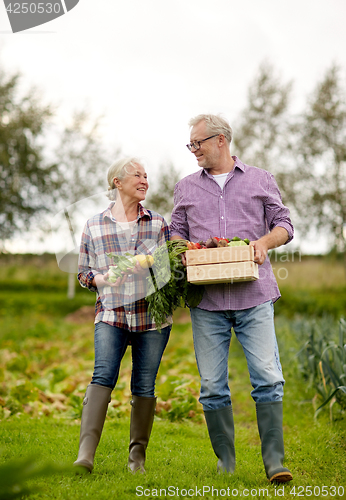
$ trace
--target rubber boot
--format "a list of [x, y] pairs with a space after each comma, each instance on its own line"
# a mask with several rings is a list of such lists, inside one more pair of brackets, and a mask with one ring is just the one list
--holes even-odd
[[80, 436], [79, 451], [77, 460], [72, 464], [76, 467], [82, 467], [92, 473], [93, 467], [94, 457], [101, 435], [111, 395], [112, 389], [107, 387], [94, 384], [89, 384], [87, 388], [83, 402], [83, 407], [81, 423]]
[[220, 409], [214, 410], [205, 410], [204, 413], [212, 446], [215, 453], [218, 458], [217, 471], [222, 472], [233, 473], [235, 469], [235, 458], [234, 435], [234, 424], [232, 406], [230, 405]]
[[257, 422], [262, 446], [262, 456], [267, 477], [270, 482], [283, 483], [292, 480], [292, 475], [290, 471], [283, 466], [284, 456], [283, 425], [282, 427], [283, 417], [283, 406], [281, 401], [264, 403], [256, 403]]
[[144, 467], [146, 455], [146, 449], [149, 441], [153, 423], [156, 405], [156, 397], [146, 397], [132, 396], [131, 406], [132, 405], [131, 413], [130, 434], [129, 456], [128, 463], [128, 468], [134, 473], [139, 470], [141, 473], [145, 473]]

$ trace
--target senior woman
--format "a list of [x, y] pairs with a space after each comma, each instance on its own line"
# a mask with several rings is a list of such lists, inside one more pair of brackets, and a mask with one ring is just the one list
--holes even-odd
[[129, 454], [128, 467], [133, 472], [139, 471], [144, 472], [145, 453], [149, 440], [153, 423], [156, 404], [155, 389], [155, 382], [162, 356], [168, 341], [171, 329], [171, 318], [167, 318], [167, 322], [159, 333], [147, 310], [147, 304], [145, 299], [147, 282], [145, 272], [137, 262], [135, 269], [127, 271], [113, 283], [108, 282], [108, 269], [112, 263], [107, 253], [122, 255], [126, 253], [151, 255], [157, 246], [164, 245], [169, 238], [169, 231], [167, 223], [161, 215], [142, 206], [148, 189], [147, 175], [141, 162], [133, 157], [116, 161], [109, 169], [107, 178], [112, 202], [106, 210], [88, 220], [85, 226], [80, 247], [78, 279], [81, 285], [97, 293], [95, 312], [95, 364], [91, 382], [87, 388], [83, 404], [78, 458], [73, 464], [92, 472], [95, 452], [100, 439], [112, 391], [117, 383], [121, 361], [128, 345], [131, 345], [132, 357], [131, 392], [132, 392]]

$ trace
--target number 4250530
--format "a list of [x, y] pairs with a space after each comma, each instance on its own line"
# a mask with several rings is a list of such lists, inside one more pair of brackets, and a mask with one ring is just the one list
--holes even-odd
[[309, 486], [293, 486], [289, 491], [289, 495], [300, 497], [306, 496], [307, 497], [313, 496], [314, 497], [324, 497], [328, 496], [337, 497], [342, 497], [344, 494], [344, 486], [314, 486], [315, 487]]
[[36, 13], [41, 14], [45, 13], [49, 14], [52, 13], [59, 14], [62, 8], [60, 3], [46, 3], [42, 2], [36, 3], [25, 2], [23, 3], [9, 3], [6, 9], [8, 13], [14, 14], [19, 13], [23, 14], [30, 13], [34, 14]]

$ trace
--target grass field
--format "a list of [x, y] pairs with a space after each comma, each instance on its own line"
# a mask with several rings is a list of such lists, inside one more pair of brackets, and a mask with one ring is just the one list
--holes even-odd
[[[146, 475], [130, 475], [126, 469], [129, 434], [130, 393], [129, 382], [131, 368], [130, 351], [125, 356], [118, 385], [113, 394], [101, 442], [97, 452], [93, 475], [76, 476], [70, 467], [77, 454], [82, 398], [93, 368], [93, 341], [92, 308], [94, 295], [78, 288], [74, 299], [66, 300], [67, 278], [48, 256], [43, 260], [26, 257], [20, 262], [15, 258], [0, 259], [0, 265], [4, 285], [1, 290], [0, 349], [0, 483], [2, 465], [17, 467], [17, 482], [25, 478], [26, 468], [16, 461], [28, 458], [36, 469], [50, 464], [59, 469], [47, 476], [38, 470], [38, 476], [25, 482], [30, 492], [23, 498], [80, 500], [90, 498], [96, 499], [175, 498], [208, 498], [246, 496], [254, 498], [274, 497], [346, 498], [346, 415], [337, 405], [333, 405], [331, 419], [329, 406], [315, 419], [314, 411], [319, 403], [314, 390], [300, 375], [297, 354], [304, 340], [296, 322], [320, 320], [309, 316], [292, 317], [283, 311], [276, 317], [276, 328], [285, 378], [284, 425], [287, 463], [295, 479], [283, 488], [269, 485], [265, 477], [255, 416], [255, 406], [250, 396], [251, 389], [244, 356], [236, 338], [232, 342], [229, 364], [229, 376], [235, 416], [237, 465], [235, 474], [231, 476], [216, 474], [216, 458], [211, 448], [201, 407], [198, 401], [199, 381], [193, 351], [191, 327], [187, 311], [183, 309], [177, 312], [170, 340], [161, 365], [157, 382], [158, 410], [147, 455]], [[317, 268], [309, 261], [296, 263], [289, 263], [289, 276], [281, 286], [283, 294], [298, 282], [294, 276], [299, 276], [300, 284], [295, 293], [310, 289], [310, 301], [328, 286], [332, 290], [342, 290], [339, 267], [320, 260], [323, 285], [311, 269]], [[331, 316], [329, 321], [336, 324], [338, 319]]]

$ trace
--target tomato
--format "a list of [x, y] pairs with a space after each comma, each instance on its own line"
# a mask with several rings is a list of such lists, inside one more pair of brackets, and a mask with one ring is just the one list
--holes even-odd
[[215, 239], [217, 241], [223, 240], [229, 242], [229, 239], [227, 238], [217, 237], [213, 237], [213, 239]]

